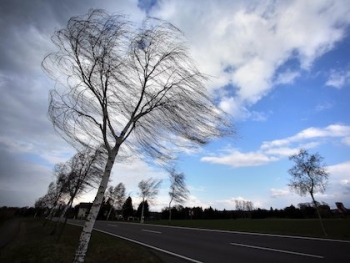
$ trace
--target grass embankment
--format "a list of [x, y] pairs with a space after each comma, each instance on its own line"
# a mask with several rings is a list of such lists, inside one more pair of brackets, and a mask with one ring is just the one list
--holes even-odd
[[[0, 262], [10, 262], [14, 263], [18, 262], [39, 263], [59, 263], [72, 262], [81, 231], [81, 227], [67, 225], [64, 233], [59, 242], [56, 242], [57, 236], [50, 235], [51, 227], [49, 224], [44, 228], [42, 220], [34, 219], [24, 219], [21, 224], [20, 231], [15, 240], [0, 250]], [[93, 231], [85, 263], [86, 262], [123, 262], [127, 263], [131, 262], [144, 263], [142, 262], [157, 263], [163, 261], [150, 251], [140, 246], [126, 242], [102, 233]]]
[[[176, 226], [210, 229], [220, 230], [239, 231], [286, 235], [313, 237], [319, 237], [324, 238], [324, 236], [318, 219], [236, 219], [234, 220], [173, 220], [170, 222], [166, 220], [148, 222], [151, 224], [156, 224]], [[326, 238], [350, 240], [350, 218], [345, 219], [325, 219], [324, 224], [329, 237]]]

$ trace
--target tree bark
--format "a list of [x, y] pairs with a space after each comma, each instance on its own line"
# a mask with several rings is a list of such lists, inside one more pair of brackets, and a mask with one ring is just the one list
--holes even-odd
[[145, 203], [143, 198], [142, 205], [141, 216], [140, 223], [143, 224], [144, 222], [144, 207]]
[[106, 221], [108, 221], [112, 210], [112, 206], [109, 210], [108, 215], [107, 213]]
[[80, 236], [79, 244], [76, 251], [75, 256], [73, 263], [83, 263], [85, 259], [86, 254], [91, 236], [92, 231], [97, 217], [102, 203], [105, 191], [107, 188], [108, 183], [113, 165], [114, 165], [115, 158], [117, 154], [118, 148], [116, 153], [109, 154], [104, 173], [98, 189], [98, 192], [94, 200], [91, 208], [87, 218], [84, 225], [82, 232]]
[[323, 232], [325, 236], [328, 236], [324, 226], [322, 218], [317, 204], [316, 200], [315, 200], [312, 192], [310, 192], [310, 194], [312, 198], [313, 202], [317, 212], [319, 220], [320, 220], [321, 227]]
[[172, 199], [169, 204], [169, 221], [171, 221], [171, 205]]

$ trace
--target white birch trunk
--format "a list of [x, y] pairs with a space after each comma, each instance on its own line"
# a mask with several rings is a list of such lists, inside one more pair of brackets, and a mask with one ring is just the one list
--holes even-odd
[[112, 205], [111, 208], [110, 208], [107, 216], [106, 221], [108, 221], [112, 210]]
[[143, 224], [144, 222], [144, 207], [145, 203], [143, 198], [142, 204], [141, 217], [140, 223]]
[[107, 188], [108, 183], [111, 172], [117, 153], [115, 153], [108, 157], [103, 176], [99, 186], [98, 191], [94, 200], [91, 208], [84, 225], [82, 232], [80, 236], [79, 244], [76, 251], [75, 256], [73, 263], [83, 263], [87, 252], [88, 246], [91, 236], [92, 231], [97, 217], [102, 203], [105, 191]]
[[62, 220], [67, 212], [67, 211], [70, 207], [72, 205], [72, 201], [73, 201], [71, 197], [68, 203], [65, 207], [62, 213], [61, 214], [59, 219], [58, 222], [62, 222]]
[[321, 227], [323, 232], [325, 236], [328, 236], [327, 232], [326, 232], [324, 224], [319, 210], [316, 200], [315, 200], [312, 192], [310, 192], [310, 194], [312, 198], [314, 205], [316, 209], [317, 214], [320, 221]]
[[172, 198], [169, 203], [169, 221], [171, 221], [171, 204], [173, 200]]

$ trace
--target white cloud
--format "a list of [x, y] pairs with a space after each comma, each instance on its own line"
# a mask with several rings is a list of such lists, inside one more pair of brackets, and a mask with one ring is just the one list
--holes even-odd
[[[246, 113], [248, 108], [268, 94], [274, 85], [292, 83], [300, 74], [300, 70], [308, 70], [316, 59], [330, 50], [345, 36], [345, 29], [350, 21], [348, 14], [350, 7], [346, 1], [289, 1], [267, 2], [225, 1], [223, 5], [210, 1], [202, 1], [199, 6], [196, 1], [160, 1], [151, 14], [171, 22], [184, 31], [192, 46], [192, 53], [201, 70], [213, 76], [209, 88], [214, 91], [231, 84], [233, 93], [222, 98], [221, 106], [237, 118], [249, 118], [254, 117]], [[284, 67], [284, 72], [279, 72], [281, 67], [292, 59], [300, 63], [299, 69]], [[241, 108], [246, 110], [237, 110]]]
[[285, 72], [283, 72], [279, 74], [274, 82], [275, 85], [282, 84], [292, 84], [296, 78], [300, 76], [300, 72], [288, 70]]
[[338, 71], [332, 70], [334, 71], [331, 71], [329, 78], [325, 84], [326, 86], [330, 86], [335, 88], [340, 89], [347, 85], [349, 85], [350, 81], [350, 72], [349, 70], [347, 71], [342, 70]]
[[325, 142], [320, 140], [321, 138], [330, 140], [333, 138], [338, 138], [346, 145], [350, 145], [350, 126], [337, 124], [333, 124], [322, 128], [318, 128], [312, 127], [305, 129], [293, 136], [282, 139], [270, 141], [264, 141], [256, 151], [243, 153], [235, 149], [225, 149], [224, 153], [214, 156], [206, 156], [201, 158], [201, 162], [206, 162], [226, 165], [234, 167], [256, 166], [265, 165], [269, 163], [274, 162], [298, 152], [300, 148], [308, 149], [312, 149]]
[[263, 149], [268, 149], [277, 147], [281, 147], [290, 145], [294, 143], [304, 142], [308, 140], [315, 139], [340, 137], [338, 138], [346, 137], [350, 136], [350, 126], [338, 124], [333, 124], [323, 128], [318, 128], [312, 127], [305, 129], [293, 136], [282, 139], [265, 142], [264, 141], [261, 147]]
[[272, 188], [271, 187], [270, 192], [271, 197], [275, 198], [278, 197], [291, 195], [291, 193], [289, 189], [288, 188], [278, 189]]
[[277, 160], [275, 157], [270, 157], [262, 153], [256, 152], [242, 153], [238, 151], [235, 150], [229, 154], [224, 156], [214, 157], [202, 157], [200, 161], [227, 165], [234, 167], [255, 166], [263, 165]]
[[334, 104], [335, 103], [325, 102], [323, 103], [321, 103], [316, 106], [315, 109], [316, 112], [319, 112], [327, 110], [333, 108]]

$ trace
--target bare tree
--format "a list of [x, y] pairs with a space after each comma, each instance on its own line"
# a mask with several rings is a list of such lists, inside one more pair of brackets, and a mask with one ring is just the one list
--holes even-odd
[[324, 163], [322, 163], [324, 158], [317, 153], [311, 155], [307, 150], [301, 149], [298, 153], [290, 156], [289, 159], [295, 162], [295, 164], [288, 172], [292, 177], [290, 181], [289, 186], [301, 196], [305, 196], [306, 194], [310, 194], [313, 203], [316, 209], [321, 225], [324, 235], [327, 236], [327, 235], [318, 206], [318, 203], [315, 199], [314, 194], [319, 192], [322, 193], [326, 190], [326, 187], [328, 180], [329, 175], [327, 171]]
[[112, 185], [108, 190], [107, 197], [108, 197], [110, 201], [111, 207], [109, 211], [107, 216], [107, 220], [108, 220], [113, 207], [116, 205], [117, 209], [120, 210], [122, 209], [122, 205], [124, 204], [125, 200], [125, 187], [123, 183], [120, 183], [114, 187]]
[[189, 191], [186, 186], [185, 181], [185, 174], [181, 173], [179, 173], [174, 169], [176, 168], [171, 168], [169, 171], [170, 185], [170, 189], [169, 194], [170, 198], [169, 207], [169, 222], [171, 219], [171, 204], [173, 201], [178, 204], [183, 204], [188, 197], [189, 193]]
[[139, 195], [142, 199], [142, 206], [140, 223], [144, 223], [144, 206], [146, 201], [148, 201], [148, 203], [152, 204], [155, 198], [158, 193], [161, 182], [161, 180], [156, 180], [151, 178], [145, 181], [143, 180], [138, 184], [139, 190]]
[[169, 161], [180, 147], [196, 147], [208, 143], [211, 138], [232, 134], [233, 130], [229, 118], [212, 101], [208, 96], [204, 83], [206, 79], [196, 68], [188, 55], [183, 34], [171, 24], [155, 19], [148, 19], [137, 29], [132, 29], [132, 23], [122, 15], [109, 15], [102, 10], [91, 10], [87, 15], [70, 18], [66, 28], [56, 31], [51, 39], [59, 51], [50, 54], [42, 61], [43, 68], [58, 83], [50, 93], [49, 116], [59, 134], [75, 147], [87, 146], [93, 148], [102, 145], [107, 153], [104, 171], [95, 200], [85, 223], [76, 253], [75, 262], [83, 262], [88, 246], [91, 234], [108, 182], [112, 168], [117, 156], [119, 161], [124, 154], [139, 153], [142, 158], [150, 157], [158, 162]]
[[52, 218], [57, 210], [58, 209], [60, 208], [67, 193], [66, 183], [67, 181], [67, 166], [63, 163], [59, 163], [54, 166], [54, 176], [56, 177], [56, 181], [54, 181], [49, 184], [48, 191], [45, 198], [48, 203], [51, 207], [48, 215], [45, 221], [44, 220], [44, 224], [45, 226], [48, 221], [48, 220], [52, 220]]
[[58, 239], [59, 239], [63, 231], [67, 221], [67, 217], [66, 213], [68, 209], [72, 206], [74, 199], [82, 193], [88, 188], [93, 188], [97, 187], [100, 182], [103, 172], [103, 168], [101, 165], [105, 157], [103, 153], [102, 149], [92, 150], [88, 148], [76, 154], [68, 161], [66, 165], [69, 170], [66, 180], [66, 191], [68, 194], [68, 202], [65, 208], [62, 212], [60, 217], [55, 226], [51, 234], [54, 234], [58, 225], [62, 220], [65, 216], [64, 224], [60, 232]]

